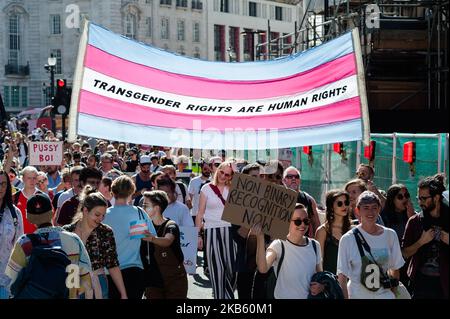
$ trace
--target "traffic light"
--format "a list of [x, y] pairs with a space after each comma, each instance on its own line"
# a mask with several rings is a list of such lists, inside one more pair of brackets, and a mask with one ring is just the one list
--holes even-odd
[[55, 96], [52, 101], [53, 108], [52, 111], [53, 115], [59, 115], [66, 116], [69, 114], [69, 110], [71, 97], [71, 91], [72, 90], [67, 87], [67, 81], [64, 79], [58, 79], [56, 82], [57, 85], [56, 92]]

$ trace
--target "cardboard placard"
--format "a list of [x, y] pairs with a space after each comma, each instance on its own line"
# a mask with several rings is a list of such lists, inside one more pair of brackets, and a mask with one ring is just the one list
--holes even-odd
[[240, 225], [249, 228], [256, 223], [261, 223], [263, 233], [270, 235], [274, 239], [276, 238], [285, 239], [289, 229], [289, 225], [297, 200], [298, 193], [283, 186], [277, 185], [258, 178], [243, 174], [235, 173], [233, 179], [222, 217], [222, 219], [236, 225]]
[[30, 161], [29, 165], [61, 165], [63, 157], [63, 141], [59, 142], [29, 142], [29, 151]]
[[198, 231], [197, 227], [180, 226], [180, 241], [181, 247], [184, 257], [184, 263], [185, 269], [188, 274], [196, 274], [197, 259]]

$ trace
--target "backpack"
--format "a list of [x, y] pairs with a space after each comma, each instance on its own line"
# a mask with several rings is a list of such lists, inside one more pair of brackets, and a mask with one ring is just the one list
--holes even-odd
[[15, 299], [66, 299], [69, 295], [69, 291], [66, 285], [67, 274], [66, 267], [72, 263], [66, 253], [58, 246], [53, 246], [42, 242], [42, 236], [38, 234], [28, 234], [27, 236], [30, 240], [32, 244], [32, 250], [28, 261], [28, 265], [20, 271], [16, 280], [11, 287], [11, 292]]
[[[285, 252], [285, 248], [283, 243], [280, 239], [282, 250], [279, 262], [278, 262], [276, 274], [273, 267], [268, 271], [265, 278], [265, 282], [264, 286], [265, 296], [261, 296], [255, 289], [255, 279], [261, 275], [256, 269], [253, 282], [251, 295], [252, 299], [275, 299], [274, 294], [275, 289], [278, 276], [280, 272], [282, 263], [283, 263]], [[315, 255], [317, 255], [317, 247], [315, 241], [311, 240]]]

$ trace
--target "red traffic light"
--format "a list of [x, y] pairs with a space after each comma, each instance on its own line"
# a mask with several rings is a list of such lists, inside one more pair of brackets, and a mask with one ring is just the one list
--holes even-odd
[[57, 82], [57, 86], [60, 88], [62, 88], [66, 86], [66, 81], [63, 79], [58, 79]]

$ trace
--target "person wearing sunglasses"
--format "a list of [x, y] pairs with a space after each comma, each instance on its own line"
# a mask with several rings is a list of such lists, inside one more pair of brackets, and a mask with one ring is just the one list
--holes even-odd
[[408, 219], [416, 214], [413, 205], [411, 201], [410, 194], [406, 186], [402, 184], [394, 184], [389, 187], [387, 193], [387, 197], [385, 206], [382, 211], [381, 214], [382, 219], [385, 226], [395, 230], [398, 236], [400, 241], [403, 237], [405, 229]]
[[[402, 184], [392, 184], [387, 191], [387, 197], [385, 205], [381, 213], [384, 225], [389, 228], [395, 230], [400, 241], [402, 240], [408, 220], [411, 217], [416, 213], [410, 198], [410, 194], [406, 186]], [[407, 274], [407, 263], [400, 270], [400, 280], [405, 283], [409, 281]]]
[[209, 164], [211, 169], [212, 176], [214, 176], [218, 168], [223, 161], [221, 157], [217, 156], [213, 157], [212, 156], [209, 160]]
[[374, 193], [370, 191], [364, 191], [358, 198], [356, 207], [358, 215], [360, 216], [360, 224], [342, 236], [339, 243], [338, 251], [337, 270], [338, 280], [344, 294], [344, 298], [355, 299], [395, 299], [398, 292], [399, 280], [399, 270], [405, 263], [401, 253], [399, 241], [397, 235], [394, 230], [377, 224], [377, 219], [381, 210], [381, 202], [378, 196]]
[[329, 271], [336, 275], [337, 267], [337, 262], [339, 242], [342, 236], [352, 228], [349, 212], [349, 204], [350, 206], [349, 194], [345, 191], [336, 189], [334, 190], [330, 190], [326, 195], [326, 222], [317, 229], [315, 238], [319, 241], [323, 258], [323, 267], [324, 271]]
[[402, 251], [405, 258], [411, 258], [408, 267], [408, 274], [410, 281], [413, 298], [418, 299], [448, 299], [449, 293], [449, 207], [447, 202], [443, 200], [443, 194], [446, 189], [443, 174], [437, 174], [434, 176], [426, 177], [419, 182], [418, 187], [418, 202], [423, 212], [413, 215], [408, 221], [403, 239], [403, 247]]
[[256, 259], [258, 271], [262, 273], [267, 273], [271, 267], [278, 270], [278, 263], [280, 262], [283, 250], [284, 250], [283, 260], [277, 278], [274, 293], [275, 299], [307, 299], [310, 289], [311, 279], [314, 274], [322, 271], [320, 245], [315, 239], [310, 239], [306, 235], [311, 222], [304, 205], [297, 203], [293, 212], [289, 226], [289, 232], [285, 239], [274, 240], [266, 250], [264, 236], [259, 223], [252, 226], [251, 231], [257, 238], [257, 252]]
[[301, 203], [307, 208], [308, 216], [312, 222], [307, 234], [308, 237], [313, 238], [315, 235], [317, 228], [321, 225], [320, 221], [319, 216], [317, 209], [317, 204], [315, 200], [312, 196], [305, 192], [300, 189], [301, 181], [301, 175], [299, 170], [295, 166], [290, 166], [284, 170], [282, 182], [284, 186], [297, 192], [298, 194], [297, 203]]
[[[199, 200], [199, 209], [196, 218], [196, 225], [200, 231], [204, 227], [206, 240], [206, 251], [208, 267], [210, 275], [213, 292], [215, 299], [234, 299], [234, 293], [237, 275], [235, 269], [236, 252], [237, 248], [234, 240], [230, 223], [222, 220], [222, 215], [234, 172], [233, 173], [232, 162], [223, 162], [217, 169], [212, 182], [207, 184], [202, 187]], [[198, 248], [201, 250], [204, 244], [199, 234], [198, 241]]]

